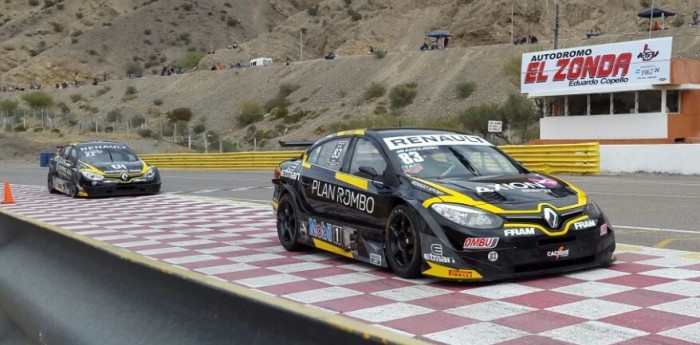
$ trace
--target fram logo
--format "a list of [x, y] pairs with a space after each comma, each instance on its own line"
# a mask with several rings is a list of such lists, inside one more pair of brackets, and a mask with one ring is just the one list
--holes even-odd
[[644, 46], [643, 51], [638, 54], [637, 58], [640, 59], [645, 62], [650, 61], [659, 55], [659, 51], [655, 51], [651, 49], [650, 49], [648, 44], [644, 44]]

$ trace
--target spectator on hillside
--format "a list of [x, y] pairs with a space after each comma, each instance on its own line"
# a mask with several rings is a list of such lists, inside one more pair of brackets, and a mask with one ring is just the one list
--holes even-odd
[[449, 41], [449, 39], [450, 38], [446, 37], [444, 39], [444, 49], [447, 49]]
[[700, 18], [697, 10], [696, 10], [693, 12], [691, 25], [696, 25], [700, 24]]
[[659, 21], [655, 21], [653, 25], [653, 29], [654, 31], [659, 30], [661, 30], [662, 29], [660, 24]]
[[529, 36], [528, 34], [528, 43], [533, 44], [539, 43], [538, 42], [538, 38], [534, 35], [530, 34]]
[[597, 26], [595, 26], [589, 30], [586, 35], [589, 40], [591, 37], [595, 37], [600, 35], [600, 28]]

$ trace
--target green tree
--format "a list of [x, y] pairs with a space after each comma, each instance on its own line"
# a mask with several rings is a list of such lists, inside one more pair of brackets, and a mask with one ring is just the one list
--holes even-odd
[[106, 119], [104, 119], [108, 122], [121, 122], [122, 120], [122, 114], [120, 110], [116, 109], [115, 110], [109, 111], [106, 116]]
[[49, 108], [53, 105], [53, 100], [51, 96], [43, 92], [31, 92], [33, 93], [23, 94], [21, 97], [24, 101], [31, 109], [36, 110], [44, 109]]
[[179, 121], [188, 122], [192, 119], [193, 115], [193, 113], [191, 109], [190, 108], [186, 108], [182, 107], [184, 108], [177, 108], [167, 113], [167, 115], [168, 119], [172, 122], [177, 122]]
[[540, 116], [540, 113], [531, 100], [529, 100], [518, 94], [510, 94], [502, 109], [502, 116], [504, 123], [504, 128], [508, 128], [515, 131], [521, 138], [524, 138], [526, 132], [533, 124], [537, 124], [537, 121]]
[[206, 54], [202, 52], [190, 52], [181, 60], [180, 65], [185, 68], [192, 68], [198, 65], [200, 61]]
[[263, 117], [262, 108], [259, 103], [249, 100], [243, 100], [239, 106], [240, 112], [238, 118], [238, 124], [240, 127], [244, 127], [250, 124], [260, 121]]
[[492, 103], [485, 103], [480, 105], [468, 108], [461, 113], [460, 112], [459, 119], [462, 125], [465, 130], [484, 137], [488, 136], [488, 120], [502, 120], [502, 109], [499, 105]]
[[502, 68], [502, 70], [508, 81], [516, 87], [520, 88], [521, 76], [521, 65], [522, 59], [521, 55], [516, 55], [507, 61]]
[[392, 88], [389, 95], [392, 109], [397, 109], [402, 108], [412, 103], [417, 94], [417, 83], [410, 83], [408, 84], [404, 84], [398, 85]]
[[14, 113], [18, 107], [18, 102], [13, 100], [3, 100], [1, 101], [0, 102], [0, 112], [4, 113], [6, 115], [10, 116], [14, 114]]
[[473, 82], [469, 81], [465, 81], [458, 84], [457, 84], [456, 88], [459, 98], [464, 99], [468, 98], [476, 89], [476, 84]]

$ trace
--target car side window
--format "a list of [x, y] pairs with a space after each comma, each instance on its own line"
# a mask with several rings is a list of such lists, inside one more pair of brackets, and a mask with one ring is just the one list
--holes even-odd
[[316, 164], [322, 167], [337, 171], [341, 168], [348, 146], [350, 139], [348, 138], [343, 138], [341, 139], [332, 140], [320, 146], [320, 151]]
[[359, 138], [356, 144], [353, 156], [350, 165], [350, 174], [358, 176], [367, 177], [365, 174], [360, 172], [359, 168], [362, 166], [372, 167], [377, 172], [378, 176], [382, 176], [386, 170], [387, 162], [376, 145], [369, 138]]
[[69, 150], [68, 154], [67, 159], [71, 161], [71, 162], [75, 162], [77, 159], [77, 149], [74, 147], [69, 147], [70, 152]]
[[67, 152], [69, 148], [69, 146], [65, 146], [61, 148], [60, 149], [57, 154], [57, 156], [62, 157], [60, 158], [66, 159], [67, 157]]

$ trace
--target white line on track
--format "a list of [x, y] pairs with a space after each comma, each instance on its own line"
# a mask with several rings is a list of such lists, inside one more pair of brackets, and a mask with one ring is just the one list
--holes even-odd
[[624, 193], [620, 193], [598, 192], [593, 192], [587, 191], [586, 193], [590, 195], [606, 195], [625, 196], [629, 196], [652, 197], [657, 198], [661, 197], [684, 198], [696, 199], [700, 199], [700, 195], [683, 195], [671, 194], [667, 195], [655, 194], [642, 194]]
[[700, 230], [695, 231], [691, 230], [670, 229], [664, 228], [653, 228], [645, 227], [631, 226], [617, 225], [613, 225], [613, 228], [620, 228], [625, 229], [640, 230], [658, 232], [672, 232], [683, 233], [700, 235]]
[[646, 185], [650, 184], [659, 185], [669, 185], [692, 186], [700, 186], [700, 183], [674, 182], [667, 182], [655, 180], [632, 180], [618, 179], [592, 178], [588, 179], [584, 178], [569, 178], [563, 177], [564, 180], [571, 182], [585, 182], [608, 183], [612, 183], [620, 185], [631, 184], [642, 184]]

